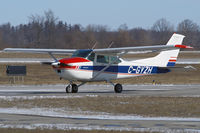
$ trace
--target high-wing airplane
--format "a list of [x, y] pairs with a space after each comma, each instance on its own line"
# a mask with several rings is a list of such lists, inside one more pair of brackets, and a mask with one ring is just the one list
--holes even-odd
[[[110, 81], [117, 79], [126, 78], [132, 78], [130, 77], [149, 75], [153, 74], [166, 73], [170, 71], [169, 68], [174, 66], [177, 59], [180, 48], [193, 48], [189, 46], [183, 45], [182, 46], [182, 42], [185, 36], [178, 34], [174, 33], [166, 45], [143, 46], [137, 47], [126, 47], [114, 48], [92, 49], [83, 49], [79, 50], [75, 49], [38, 49], [16, 48], [5, 48], [4, 51], [9, 52], [17, 52], [40, 53], [48, 53], [55, 60], [52, 62], [43, 62], [44, 64], [48, 64], [52, 66], [55, 71], [60, 77], [69, 81], [70, 82], [66, 89], [66, 93], [77, 93], [79, 87], [87, 82], [96, 81], [105, 81], [112, 84], [116, 93], [122, 93], [122, 85], [118, 83], [116, 85]], [[144, 59], [139, 59], [131, 61], [126, 61], [121, 58], [122, 56], [131, 52], [143, 52], [146, 51], [161, 51], [157, 56]], [[59, 60], [55, 58], [54, 54], [72, 54], [71, 58], [65, 58]], [[77, 85], [73, 82], [80, 81], [82, 84]]]

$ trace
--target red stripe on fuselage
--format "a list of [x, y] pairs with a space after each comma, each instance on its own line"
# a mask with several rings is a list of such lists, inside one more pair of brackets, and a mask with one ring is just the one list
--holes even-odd
[[176, 62], [176, 60], [172, 59], [170, 59], [169, 62]]
[[178, 58], [176, 57], [169, 57], [172, 58]]

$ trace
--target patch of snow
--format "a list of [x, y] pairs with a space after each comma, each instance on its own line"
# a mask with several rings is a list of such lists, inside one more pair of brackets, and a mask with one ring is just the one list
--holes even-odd
[[17, 100], [27, 100], [42, 99], [63, 99], [76, 98], [91, 97], [98, 97], [98, 95], [81, 95], [83, 96], [77, 95], [67, 95], [65, 96], [0, 96], [0, 100], [12, 101]]
[[0, 108], [0, 113], [15, 114], [19, 114], [34, 115], [45, 116], [54, 117], [69, 118], [84, 119], [88, 119], [109, 120], [142, 120], [161, 121], [189, 121], [200, 122], [200, 118], [194, 118], [186, 117], [188, 118], [178, 117], [147, 117], [136, 115], [114, 115], [109, 113], [99, 112], [92, 112], [86, 111], [88, 112], [78, 111], [68, 111], [64, 110], [61, 108], [33, 108], [29, 109], [21, 108]]
[[176, 132], [176, 133], [191, 132], [200, 133], [200, 130], [196, 129], [178, 129], [160, 128], [155, 128], [157, 127], [151, 128], [142, 128], [124, 127], [108, 127], [96, 125], [78, 124], [45, 124], [41, 123], [41, 124], [21, 125], [17, 125], [5, 124], [0, 124], [0, 128], [17, 128], [34, 129], [50, 129], [67, 130], [90, 130], [88, 131], [94, 130], [98, 130], [115, 131], [130, 131], [147, 132], [161, 132], [165, 133]]
[[81, 96], [75, 95], [77, 96], [73, 95], [75, 96], [71, 95], [67, 95], [69, 96], [0, 96], [0, 100], [12, 101], [17, 100], [27, 100], [42, 99], [62, 99], [77, 98], [81, 98], [85, 96]]

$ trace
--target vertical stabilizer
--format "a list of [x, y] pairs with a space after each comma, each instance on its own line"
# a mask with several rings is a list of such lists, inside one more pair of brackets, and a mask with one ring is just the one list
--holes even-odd
[[[161, 53], [159, 54], [154, 58], [158, 61], [159, 61], [161, 66], [174, 66], [176, 62], [180, 49], [174, 49], [176, 50], [171, 50], [159, 52]], [[183, 35], [177, 34], [175, 32], [167, 43], [166, 45], [181, 45], [185, 36]]]
[[[176, 62], [180, 49], [181, 48], [177, 48], [177, 49], [162, 51], [157, 55], [157, 56], [145, 59], [135, 61], [142, 64], [144, 63], [152, 66], [165, 67], [170, 66], [174, 66]], [[183, 35], [177, 34], [175, 32], [167, 43], [166, 45], [181, 45], [185, 36]]]

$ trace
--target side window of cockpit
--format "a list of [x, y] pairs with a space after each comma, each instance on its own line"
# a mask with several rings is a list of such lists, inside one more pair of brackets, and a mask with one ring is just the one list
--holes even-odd
[[101, 55], [97, 55], [97, 62], [100, 63], [109, 63], [109, 56]]
[[95, 57], [95, 53], [91, 53], [88, 58], [90, 61], [94, 61]]
[[117, 64], [121, 62], [118, 57], [114, 56], [110, 56], [110, 62], [113, 64]]

